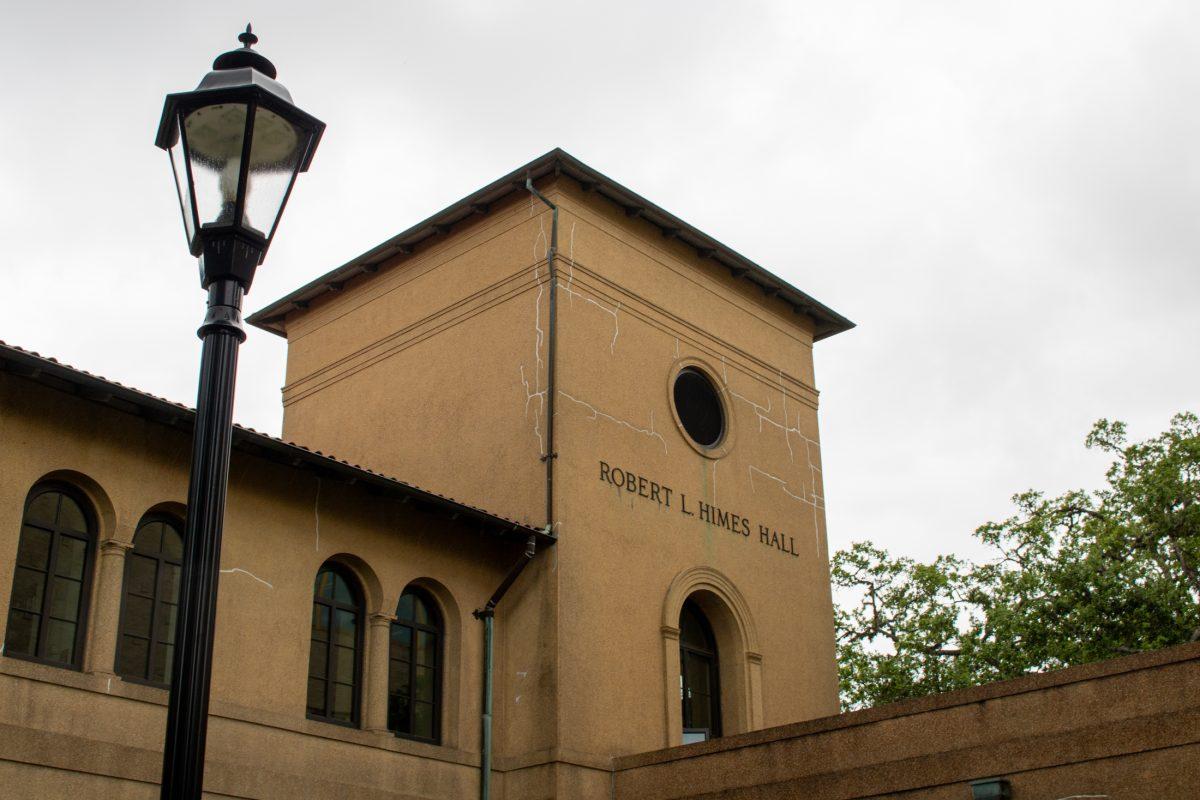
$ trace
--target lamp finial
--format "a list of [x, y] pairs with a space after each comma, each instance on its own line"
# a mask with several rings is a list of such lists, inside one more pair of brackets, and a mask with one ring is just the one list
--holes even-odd
[[252, 67], [273, 80], [278, 76], [273, 64], [258, 51], [251, 49], [259, 40], [248, 23], [244, 32], [238, 35], [238, 41], [242, 43], [242, 47], [220, 55], [213, 63], [213, 69], [217, 71]]

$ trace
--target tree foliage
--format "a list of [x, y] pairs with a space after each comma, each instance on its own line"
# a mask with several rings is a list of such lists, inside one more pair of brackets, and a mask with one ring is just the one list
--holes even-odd
[[979, 564], [944, 555], [927, 564], [896, 556], [862, 541], [833, 556], [833, 585], [857, 600], [836, 610], [839, 665], [845, 705], [863, 707], [1200, 639], [1200, 420], [1191, 412], [1175, 415], [1167, 431], [1143, 442], [1128, 443], [1124, 423], [1099, 420], [1084, 443], [1113, 456], [1103, 489], [1091, 492], [1076, 490], [1052, 498], [1032, 490], [1013, 497], [1016, 511], [1010, 518], [981, 526], [975, 533], [993, 555]]

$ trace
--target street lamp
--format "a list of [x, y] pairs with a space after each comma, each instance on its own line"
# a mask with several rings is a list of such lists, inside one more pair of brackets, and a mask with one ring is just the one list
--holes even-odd
[[201, 284], [208, 292], [208, 310], [198, 333], [203, 343], [191, 465], [175, 655], [172, 670], [160, 797], [164, 800], [201, 800], [217, 590], [232, 430], [232, 415], [238, 346], [246, 338], [241, 322], [241, 303], [270, 244], [297, 174], [307, 170], [325, 124], [294, 106], [289, 93], [276, 79], [276, 67], [252, 47], [258, 40], [249, 27], [238, 38], [244, 47], [220, 55], [195, 91], [167, 95], [155, 145], [169, 152], [189, 249], [199, 259]]

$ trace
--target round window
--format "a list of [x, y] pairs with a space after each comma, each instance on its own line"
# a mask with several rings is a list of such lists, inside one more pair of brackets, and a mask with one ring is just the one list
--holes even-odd
[[686, 367], [676, 375], [673, 387], [673, 399], [678, 418], [687, 435], [698, 445], [705, 448], [712, 448], [719, 444], [724, 435], [725, 425], [723, 406], [717, 389], [707, 375], [694, 367]]

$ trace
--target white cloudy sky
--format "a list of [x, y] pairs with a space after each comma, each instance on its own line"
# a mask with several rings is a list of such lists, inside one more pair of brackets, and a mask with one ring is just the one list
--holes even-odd
[[[554, 146], [563, 148], [730, 245], [860, 323], [858, 329], [817, 345], [831, 544], [865, 537], [921, 558], [944, 550], [975, 553], [970, 533], [980, 522], [1007, 514], [1009, 495], [1030, 486], [1054, 490], [1098, 485], [1106, 461], [1081, 447], [1091, 421], [1104, 416], [1126, 419], [1137, 436], [1160, 431], [1174, 411], [1200, 406], [1200, 270], [1200, 4], [1183, 1], [895, 2], [406, 2], [44, 2], [0, 8], [0, 69], [6, 77], [0, 127], [0, 338], [173, 399], [192, 402], [198, 353], [194, 332], [204, 300], [184, 243], [166, 158], [152, 143], [164, 93], [191, 88], [249, 18], [299, 104], [330, 124], [311, 172], [302, 179], [246, 307], [257, 308]], [[237, 419], [277, 433], [283, 341], [254, 330], [242, 351]]]

